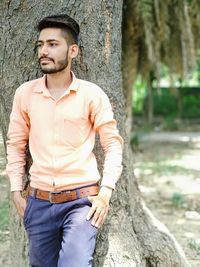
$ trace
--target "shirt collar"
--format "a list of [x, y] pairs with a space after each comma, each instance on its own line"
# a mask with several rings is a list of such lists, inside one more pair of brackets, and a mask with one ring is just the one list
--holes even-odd
[[[39, 83], [36, 84], [34, 88], [33, 92], [39, 93], [43, 93], [43, 95], [51, 97], [51, 96], [48, 89], [47, 90], [46, 83], [46, 79], [47, 75], [45, 74], [44, 76], [39, 79]], [[72, 81], [69, 87], [68, 88], [66, 94], [67, 92], [70, 93], [72, 91], [77, 91], [79, 86], [79, 84], [78, 80], [73, 72], [71, 70]]]

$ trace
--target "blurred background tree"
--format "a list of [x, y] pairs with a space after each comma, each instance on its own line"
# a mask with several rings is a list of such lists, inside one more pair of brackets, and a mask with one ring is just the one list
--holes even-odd
[[[124, 0], [123, 25], [123, 36], [122, 40], [123, 52], [122, 57], [123, 63], [124, 93], [126, 97], [127, 117], [127, 128], [131, 131], [132, 110], [137, 115], [144, 115], [148, 124], [152, 124], [154, 119], [154, 115], [158, 116], [165, 117], [168, 122], [173, 124], [174, 118], [198, 118], [200, 114], [199, 104], [200, 96], [199, 84], [200, 74], [199, 48], [200, 38], [200, 1], [196, 0], [168, 0], [164, 1], [154, 0], [144, 0], [136, 1]], [[188, 83], [189, 79], [193, 83]]]

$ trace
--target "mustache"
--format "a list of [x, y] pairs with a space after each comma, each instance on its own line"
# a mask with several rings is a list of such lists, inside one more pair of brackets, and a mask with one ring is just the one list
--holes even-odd
[[42, 59], [47, 59], [54, 62], [53, 58], [48, 57], [44, 56], [41, 56], [39, 59], [39, 63], [41, 60]]

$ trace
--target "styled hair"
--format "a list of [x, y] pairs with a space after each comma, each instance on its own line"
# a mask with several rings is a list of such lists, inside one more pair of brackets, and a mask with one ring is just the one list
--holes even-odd
[[78, 46], [80, 27], [79, 29], [79, 24], [72, 18], [66, 14], [60, 14], [56, 15], [48, 16], [42, 19], [37, 25], [37, 29], [40, 33], [43, 29], [48, 28], [58, 28], [62, 29], [63, 32], [66, 37], [69, 44], [77, 44]]

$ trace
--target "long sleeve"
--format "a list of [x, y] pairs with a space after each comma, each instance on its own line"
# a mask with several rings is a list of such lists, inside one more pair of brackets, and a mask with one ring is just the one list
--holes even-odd
[[99, 127], [98, 131], [100, 136], [100, 141], [104, 151], [105, 157], [104, 165], [103, 174], [101, 185], [110, 187], [115, 190], [115, 187], [116, 183], [120, 176], [122, 171], [122, 151], [123, 141], [117, 130], [116, 125], [117, 124], [113, 121], [105, 124]]
[[20, 95], [19, 90], [17, 90], [14, 97], [12, 111], [10, 117], [10, 122], [8, 131], [7, 136], [8, 140], [7, 141], [7, 163], [6, 170], [10, 180], [11, 187], [11, 191], [18, 191], [22, 190], [22, 183], [24, 172], [24, 167], [26, 162], [25, 158], [26, 154], [26, 149], [28, 141], [29, 133], [29, 125], [30, 125], [28, 116], [25, 110], [24, 111], [22, 100], [20, 99]]
[[115, 190], [115, 185], [121, 174], [122, 170], [122, 156], [123, 140], [118, 131], [117, 126], [116, 120], [115, 120], [111, 105], [107, 96], [105, 93], [102, 93], [99, 99], [97, 98], [93, 104], [92, 121], [93, 119], [94, 128], [99, 134], [100, 138], [100, 142], [102, 146], [104, 152], [105, 158], [103, 171], [103, 175], [101, 183], [101, 186], [107, 186]]

